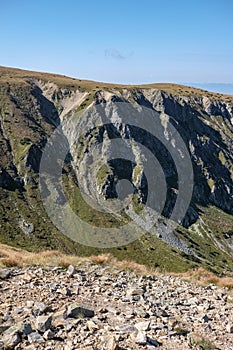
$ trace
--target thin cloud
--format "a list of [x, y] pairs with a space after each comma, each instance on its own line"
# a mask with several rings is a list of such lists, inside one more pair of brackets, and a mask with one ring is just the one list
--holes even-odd
[[116, 49], [106, 49], [105, 52], [105, 56], [111, 58], [118, 60], [122, 60], [126, 59], [131, 56], [132, 56], [133, 53], [127, 54], [129, 55], [124, 55], [123, 53]]

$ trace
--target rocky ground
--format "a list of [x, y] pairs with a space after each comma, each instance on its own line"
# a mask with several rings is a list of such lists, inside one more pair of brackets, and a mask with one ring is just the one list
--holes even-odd
[[136, 276], [134, 272], [120, 270], [90, 263], [86, 263], [75, 269], [72, 265], [65, 269], [58, 267], [48, 267], [44, 268], [32, 267], [4, 269], [0, 271], [0, 349], [62, 349], [66, 350], [83, 349], [87, 350], [146, 349], [150, 350], [157, 349], [203, 349], [207, 350], [215, 349], [228, 350], [233, 349], [233, 299], [226, 288], [218, 288], [213, 285], [202, 287], [187, 282], [178, 277], [161, 275], [155, 276]]

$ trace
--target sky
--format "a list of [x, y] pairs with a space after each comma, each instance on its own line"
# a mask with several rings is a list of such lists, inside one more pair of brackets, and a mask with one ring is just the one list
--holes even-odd
[[39, 71], [43, 71], [63, 74], [77, 78], [108, 82], [133, 84], [159, 82], [194, 83], [202, 84], [207, 83], [233, 83], [233, 0], [175, 0], [133, 0], [120, 0], [116, 1], [106, 0], [93, 1], [75, 0], [42, 0], [38, 1], [24, 0], [0, 0], [0, 65]]

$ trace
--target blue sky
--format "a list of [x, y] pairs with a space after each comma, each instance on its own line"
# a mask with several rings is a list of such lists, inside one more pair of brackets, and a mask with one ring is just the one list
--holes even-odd
[[100, 81], [127, 83], [139, 83], [160, 82], [233, 83], [233, 0], [210, 1], [204, 0], [166, 0], [146, 0], [142, 1], [124, 0], [113, 1], [109, 0], [90, 1], [70, 0], [42, 0], [38, 1], [22, 0], [0, 0], [0, 65], [9, 66], [41, 71], [47, 71]]

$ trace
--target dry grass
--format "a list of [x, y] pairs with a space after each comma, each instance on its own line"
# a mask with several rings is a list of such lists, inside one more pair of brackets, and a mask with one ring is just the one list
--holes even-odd
[[93, 256], [89, 256], [88, 260], [96, 264], [103, 264], [113, 266], [120, 270], [130, 270], [136, 273], [143, 275], [156, 275], [159, 273], [158, 269], [154, 269], [144, 265], [139, 264], [133, 261], [123, 260], [118, 260], [115, 258], [110, 254], [101, 254], [103, 255]]
[[200, 267], [200, 268], [193, 270], [188, 271], [182, 274], [172, 274], [174, 275], [182, 277], [186, 280], [195, 282], [203, 286], [211, 284], [214, 284], [220, 287], [227, 287], [231, 289], [233, 288], [233, 277], [220, 277], [211, 272], [204, 269], [205, 268]]
[[126, 270], [131, 270], [137, 273], [145, 275], [157, 274], [158, 270], [150, 268], [146, 266], [138, 264], [132, 261], [125, 261], [127, 260], [120, 261], [115, 258], [110, 254], [103, 254], [96, 256], [83, 257], [68, 255], [66, 255], [58, 251], [44, 251], [37, 253], [28, 252], [21, 249], [12, 247], [0, 243], [0, 266], [19, 266], [38, 265], [43, 266], [48, 265], [61, 266], [65, 268], [72, 264], [76, 266], [88, 261], [95, 264], [99, 264], [113, 266], [121, 270], [128, 269]]
[[3, 258], [1, 259], [1, 263], [3, 266], [10, 267], [19, 266], [21, 259], [19, 260], [20, 259], [7, 258]]
[[[157, 268], [151, 268], [147, 266], [138, 264], [136, 262], [124, 260], [120, 261], [115, 258], [110, 254], [104, 254], [96, 256], [82, 257], [70, 255], [66, 255], [58, 251], [43, 251], [38, 253], [34, 253], [2, 244], [0, 244], [0, 266], [21, 266], [38, 265], [43, 266], [47, 265], [67, 267], [71, 264], [75, 266], [85, 262], [90, 262], [96, 264], [100, 264], [114, 267], [120, 270], [130, 270], [142, 275], [151, 275], [155, 276], [161, 274], [161, 273], [166, 274]], [[203, 286], [210, 284], [214, 284], [220, 287], [228, 287], [229, 289], [233, 289], [233, 277], [220, 277], [211, 272], [200, 267], [200, 268], [194, 270], [190, 270], [184, 273], [169, 273], [169, 275], [180, 277], [188, 281], [196, 283]]]
[[58, 251], [43, 251], [38, 253], [34, 253], [30, 252], [17, 248], [11, 247], [0, 243], [0, 264], [3, 266], [16, 266], [39, 265], [44, 265], [48, 264], [55, 265], [63, 264], [64, 266], [73, 263], [78, 264], [82, 260], [84, 260], [84, 258], [73, 256], [69, 256], [62, 253]]
[[210, 341], [206, 338], [200, 335], [195, 333], [191, 338], [191, 342], [194, 347], [199, 349], [206, 350], [213, 350], [217, 349], [215, 345]]
[[112, 261], [113, 257], [111, 254], [100, 254], [102, 255], [95, 256], [91, 256], [90, 255], [89, 260], [92, 262], [96, 264], [108, 264]]
[[125, 269], [130, 270], [142, 275], [152, 275], [154, 276], [159, 274], [160, 273], [159, 269], [151, 268], [144, 265], [141, 265], [132, 261], [127, 261], [125, 260], [121, 261], [117, 261], [116, 259], [116, 266], [120, 269], [124, 270]]

